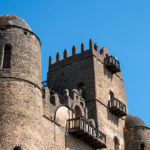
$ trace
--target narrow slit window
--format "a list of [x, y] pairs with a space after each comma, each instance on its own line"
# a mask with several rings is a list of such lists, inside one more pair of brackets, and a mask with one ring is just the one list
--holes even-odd
[[10, 44], [6, 44], [4, 48], [4, 52], [3, 65], [3, 69], [5, 69], [6, 67], [6, 69], [11, 67], [11, 45]]

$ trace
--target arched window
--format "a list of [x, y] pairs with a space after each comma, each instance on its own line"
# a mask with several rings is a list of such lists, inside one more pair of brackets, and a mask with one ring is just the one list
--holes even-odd
[[20, 146], [14, 146], [16, 147], [12, 150], [22, 150]]
[[115, 150], [119, 150], [119, 144], [120, 146], [118, 138], [116, 137], [114, 137], [114, 140]]
[[11, 45], [10, 44], [6, 44], [4, 48], [4, 52], [3, 61], [3, 68], [7, 68], [6, 69], [11, 67], [11, 62], [10, 64], [11, 58]]
[[110, 91], [110, 100], [113, 100], [114, 99], [114, 95], [112, 91]]
[[111, 105], [114, 106], [114, 94], [111, 90], [110, 92], [110, 97]]
[[79, 82], [77, 85], [77, 90], [78, 88], [80, 94], [84, 99], [85, 97], [85, 86], [83, 82]]
[[75, 110], [74, 108], [75, 112], [75, 117], [78, 118], [82, 116], [82, 114], [81, 110], [79, 106], [75, 106]]
[[145, 144], [143, 143], [141, 143], [140, 148], [141, 146], [141, 150], [145, 150]]
[[82, 112], [79, 106], [77, 104], [74, 109], [75, 113], [75, 117], [77, 120], [76, 119], [74, 123], [75, 127], [79, 127], [80, 126], [80, 122], [78, 118], [80, 118], [82, 116]]

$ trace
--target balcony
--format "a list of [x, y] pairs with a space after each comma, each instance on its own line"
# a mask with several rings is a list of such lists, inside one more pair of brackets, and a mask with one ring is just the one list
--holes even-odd
[[109, 70], [114, 74], [115, 73], [120, 72], [120, 64], [118, 60], [114, 57], [113, 56], [109, 56], [104, 59], [104, 63], [105, 67]]
[[126, 110], [126, 105], [119, 101], [118, 99], [114, 98], [114, 100], [109, 101], [109, 108], [111, 112], [119, 117], [122, 117], [127, 115]]
[[106, 148], [106, 136], [100, 131], [91, 124], [86, 118], [81, 117], [79, 118], [70, 119], [67, 121], [68, 129], [69, 134], [71, 134], [79, 138], [96, 149], [101, 148]]

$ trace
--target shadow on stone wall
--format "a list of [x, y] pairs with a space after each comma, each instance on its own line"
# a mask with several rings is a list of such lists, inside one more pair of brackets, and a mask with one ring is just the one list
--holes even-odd
[[108, 120], [112, 122], [113, 123], [118, 126], [119, 121], [119, 117], [118, 117], [110, 112], [108, 108], [107, 112], [107, 116]]
[[94, 150], [92, 147], [85, 143], [81, 140], [74, 136], [69, 134], [66, 129], [65, 140], [65, 149], [68, 150], [88, 150], [86, 149], [90, 150]]
[[103, 67], [104, 71], [104, 75], [105, 75], [112, 80], [113, 76], [113, 74], [109, 71], [108, 70], [105, 66], [104, 64]]

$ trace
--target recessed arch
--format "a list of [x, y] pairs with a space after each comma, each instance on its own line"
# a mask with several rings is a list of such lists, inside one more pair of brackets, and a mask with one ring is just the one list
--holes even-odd
[[79, 103], [76, 102], [72, 103], [72, 107], [71, 107], [73, 111], [74, 109], [75, 115], [76, 113], [75, 117], [80, 117], [85, 115], [84, 111], [82, 107]]
[[67, 120], [70, 119], [74, 118], [75, 115], [71, 108], [70, 108], [66, 105], [60, 105], [62, 106], [58, 106], [55, 111], [54, 117], [54, 121], [58, 124], [64, 127], [66, 127]]
[[19, 146], [15, 146], [13, 150], [21, 150], [23, 149]]
[[110, 95], [110, 101], [112, 106], [114, 106], [114, 94], [112, 90], [111, 89], [109, 93]]
[[118, 139], [115, 135], [114, 140], [114, 142], [115, 150], [119, 150], [119, 146], [120, 144]]
[[82, 116], [82, 112], [79, 106], [77, 104], [74, 109], [75, 113], [75, 117], [78, 118]]
[[109, 93], [110, 95], [110, 100], [114, 100], [114, 94], [112, 90], [111, 89]]

